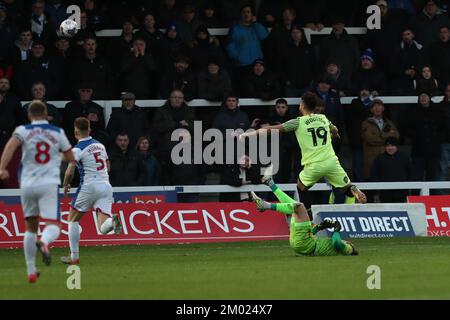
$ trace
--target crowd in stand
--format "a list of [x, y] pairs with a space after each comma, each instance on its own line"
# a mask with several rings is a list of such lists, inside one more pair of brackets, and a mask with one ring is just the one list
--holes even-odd
[[[40, 100], [72, 100], [62, 110], [48, 103], [49, 122], [63, 127], [74, 145], [73, 122], [76, 117], [87, 116], [91, 122], [93, 136], [108, 146], [111, 162], [111, 182], [116, 186], [202, 184], [210, 168], [194, 165], [173, 166], [170, 161], [171, 133], [178, 128], [192, 129], [194, 120], [202, 120], [204, 129], [248, 129], [286, 121], [298, 115], [296, 108], [279, 99], [273, 109], [259, 107], [239, 108], [239, 98], [276, 99], [280, 97], [299, 97], [307, 91], [315, 92], [322, 102], [321, 110], [340, 130], [348, 141], [352, 152], [352, 179], [359, 181], [447, 180], [450, 155], [450, 26], [448, 1], [428, 0], [348, 0], [344, 1], [316, 0], [216, 0], [147, 0], [125, 1], [0, 0], [0, 150], [18, 124], [26, 123], [26, 106], [19, 101]], [[277, 178], [282, 182], [292, 181], [299, 169], [300, 152], [293, 136], [283, 137], [280, 157], [283, 164]], [[81, 29], [74, 38], [63, 38], [57, 31], [59, 25], [67, 16], [67, 5], [74, 3], [81, 6]], [[377, 4], [381, 12], [381, 29], [368, 30], [366, 35], [357, 38], [347, 33], [345, 26], [365, 26], [367, 5]], [[387, 106], [376, 96], [410, 95], [419, 97], [416, 106], [403, 105]], [[102, 107], [92, 100], [122, 99], [122, 104], [106, 123]], [[239, 168], [223, 168], [223, 182], [244, 183], [239, 177], [248, 162]], [[222, 108], [191, 108], [185, 102], [196, 98], [223, 102]], [[326, 26], [332, 27], [331, 34], [313, 38], [309, 44], [303, 28], [321, 30]], [[166, 104], [156, 109], [136, 105], [136, 99], [167, 99]], [[122, 28], [120, 37], [97, 38], [96, 30]], [[410, 159], [396, 148], [406, 141], [411, 144], [411, 166], [403, 165]], [[228, 37], [212, 37], [208, 28], [229, 27]], [[357, 96], [348, 107], [340, 104], [340, 97]], [[443, 102], [436, 104], [430, 98], [444, 94]], [[339, 154], [342, 141], [334, 141], [334, 147]], [[3, 187], [14, 187], [14, 181]]]

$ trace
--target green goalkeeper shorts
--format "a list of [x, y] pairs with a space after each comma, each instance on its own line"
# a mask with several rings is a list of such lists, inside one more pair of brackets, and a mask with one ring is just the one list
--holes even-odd
[[315, 238], [312, 233], [312, 225], [310, 221], [304, 222], [296, 222], [294, 217], [291, 217], [290, 238], [290, 245], [295, 252], [299, 254], [306, 255], [311, 255], [315, 252], [317, 240]]
[[339, 161], [336, 156], [336, 158], [330, 158], [330, 159], [318, 162], [314, 162], [306, 165], [300, 173], [299, 178], [303, 185], [307, 187], [312, 187], [316, 183], [322, 178], [325, 177], [332, 186], [336, 188], [342, 188], [346, 186], [350, 183], [350, 180], [344, 169], [342, 167]]

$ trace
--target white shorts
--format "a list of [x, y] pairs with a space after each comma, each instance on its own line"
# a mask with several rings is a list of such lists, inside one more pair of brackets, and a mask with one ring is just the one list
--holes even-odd
[[92, 209], [98, 210], [105, 214], [110, 215], [111, 214], [113, 199], [113, 193], [112, 186], [108, 183], [102, 182], [100, 183], [94, 183], [86, 185], [82, 185], [78, 190], [75, 198], [72, 204], [72, 207], [79, 212], [85, 213]]
[[44, 185], [25, 187], [21, 189], [21, 202], [25, 218], [34, 217], [40, 217], [45, 220], [60, 221], [61, 213], [60, 215], [59, 190], [58, 185], [54, 184]]

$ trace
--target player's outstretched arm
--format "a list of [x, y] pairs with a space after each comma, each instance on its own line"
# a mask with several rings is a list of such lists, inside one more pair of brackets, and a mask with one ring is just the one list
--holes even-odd
[[272, 131], [279, 131], [284, 132], [284, 129], [282, 124], [280, 124], [278, 125], [268, 126], [257, 130], [244, 133], [239, 136], [240, 141], [241, 140], [252, 137], [262, 134], [271, 134]]
[[9, 174], [6, 168], [9, 164], [16, 150], [21, 146], [22, 142], [17, 137], [13, 136], [14, 137], [11, 137], [6, 145], [0, 161], [0, 179], [4, 180], [9, 178]]
[[76, 166], [75, 162], [70, 162], [66, 170], [63, 183], [64, 191], [64, 195], [67, 196], [67, 195], [70, 190], [71, 186], [71, 182], [73, 178], [76, 167]]

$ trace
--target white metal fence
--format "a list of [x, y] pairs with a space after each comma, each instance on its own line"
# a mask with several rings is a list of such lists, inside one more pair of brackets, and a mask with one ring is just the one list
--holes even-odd
[[[113, 188], [115, 192], [150, 192], [175, 191], [178, 193], [189, 193], [210, 194], [222, 193], [257, 192], [267, 192], [271, 190], [265, 185], [248, 185], [240, 187], [234, 187], [226, 185], [199, 185], [197, 186], [165, 186], [143, 187], [117, 187]], [[353, 183], [363, 190], [420, 190], [420, 195], [426, 196], [430, 195], [430, 190], [443, 189], [450, 189], [450, 181], [444, 182], [381, 182], [359, 183]], [[0, 196], [19, 196], [21, 192], [17, 189], [5, 189], [0, 191]], [[281, 184], [277, 185], [285, 192], [293, 192], [297, 193], [297, 188], [296, 184]], [[319, 183], [309, 190], [311, 191], [327, 191], [331, 190], [330, 185], [323, 183]], [[70, 193], [75, 193], [77, 189], [72, 189]], [[60, 191], [63, 192], [62, 188]]]
[[[386, 96], [382, 97], [377, 97], [387, 104], [416, 104], [418, 100], [417, 96]], [[94, 101], [104, 108], [105, 121], [108, 122], [112, 112], [113, 108], [119, 108], [123, 105], [121, 100], [107, 100], [103, 101]], [[250, 98], [239, 99], [240, 106], [264, 106], [269, 107], [275, 105], [276, 100], [269, 101]], [[142, 108], [158, 108], [164, 105], [167, 100], [155, 99], [157, 100], [137, 100], [136, 105]], [[201, 107], [220, 106], [222, 102], [213, 102], [202, 99], [195, 99], [187, 102], [187, 105], [191, 107]], [[46, 101], [49, 103], [54, 105], [62, 110], [69, 101]], [[289, 105], [298, 105], [302, 98], [285, 98]], [[341, 104], [348, 105], [357, 97], [341, 97]], [[441, 102], [444, 96], [436, 96], [431, 99], [435, 102]], [[24, 100], [23, 105], [29, 102]]]
[[[319, 31], [315, 31], [309, 28], [303, 28], [308, 43], [311, 43], [311, 36], [326, 35], [330, 34], [332, 30], [332, 27], [327, 27]], [[108, 29], [106, 30], [102, 30], [95, 33], [99, 37], [119, 37], [123, 31], [119, 29]], [[348, 27], [344, 29], [349, 33], [347, 34], [356, 35], [363, 35], [367, 33], [367, 28], [363, 27]], [[213, 36], [227, 36], [230, 28], [211, 28], [207, 30]], [[161, 29], [160, 28], [161, 32], [165, 32], [165, 29]]]

